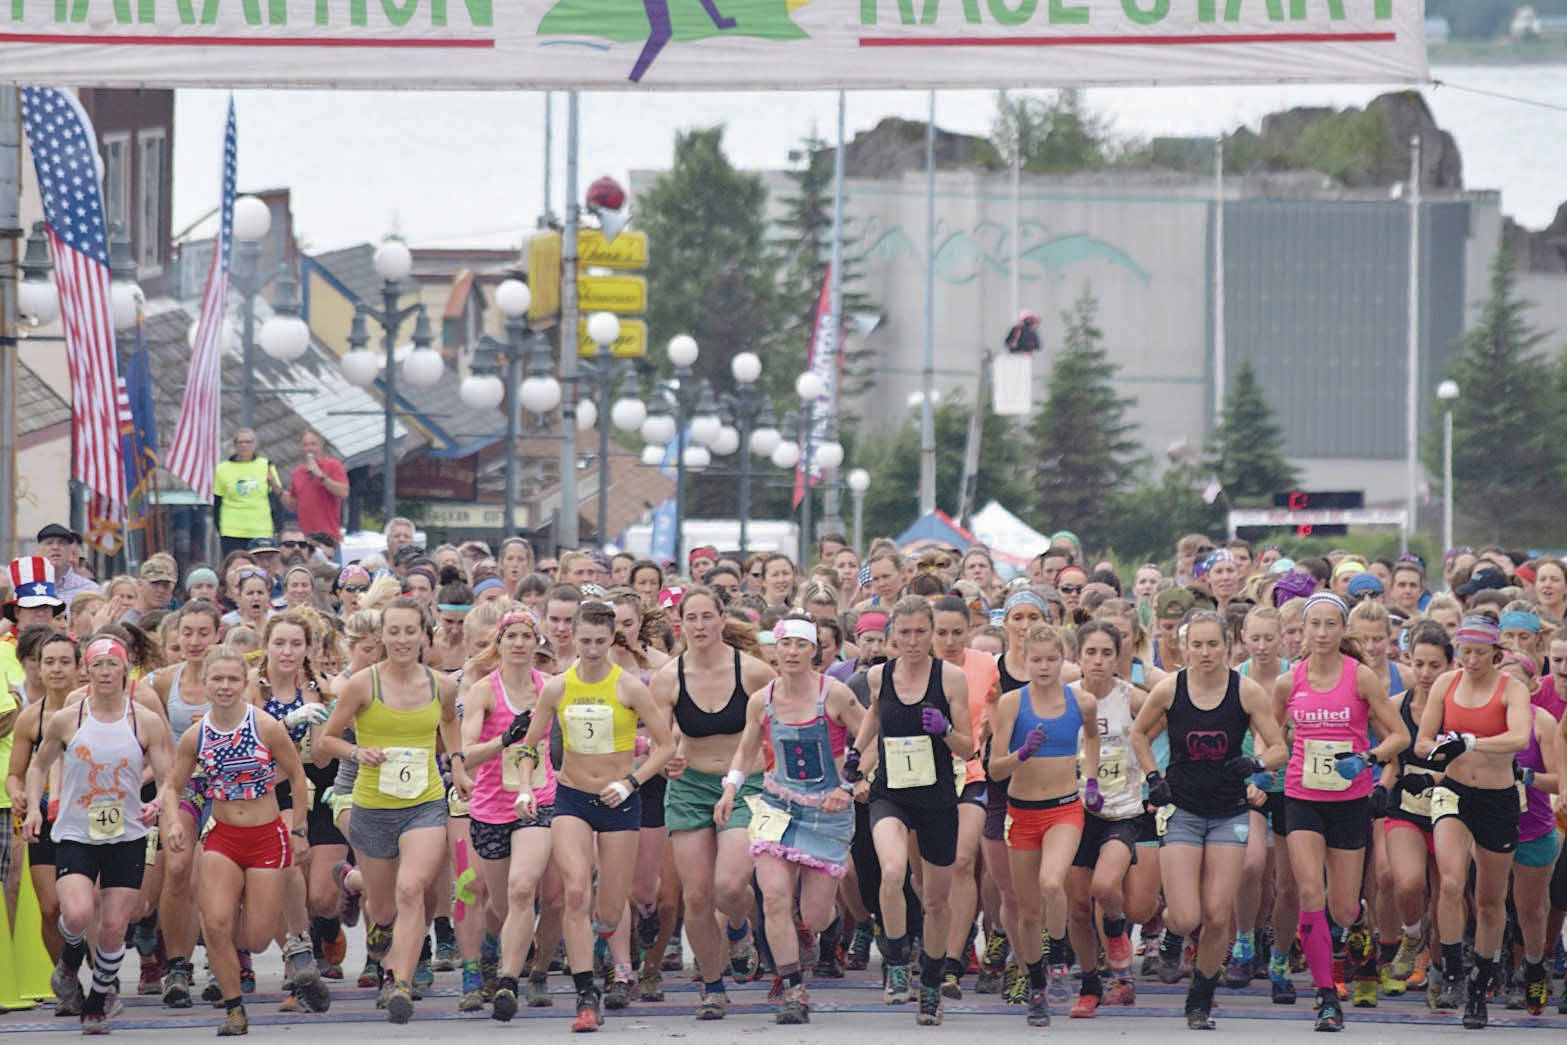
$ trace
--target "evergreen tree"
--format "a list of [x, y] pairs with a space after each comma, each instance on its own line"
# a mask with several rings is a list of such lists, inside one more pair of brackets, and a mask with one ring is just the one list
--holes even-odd
[[1034, 445], [1034, 522], [1040, 529], [1067, 529], [1102, 540], [1107, 532], [1112, 497], [1126, 487], [1138, 463], [1140, 447], [1133, 435], [1136, 426], [1127, 416], [1133, 400], [1118, 395], [1113, 385], [1116, 369], [1102, 346], [1103, 335], [1096, 321], [1098, 302], [1087, 289], [1063, 317], [1066, 327], [1063, 343], [1052, 367], [1047, 401], [1028, 429]]
[[1044, 173], [1058, 173], [1094, 169], [1109, 165], [1117, 150], [1108, 120], [1085, 108], [1079, 91], [1065, 88], [1050, 95], [998, 93], [990, 141], [997, 165], [1010, 165], [1015, 152], [1020, 155], [1023, 170]]
[[1274, 492], [1289, 489], [1298, 483], [1298, 474], [1284, 457], [1282, 431], [1257, 379], [1254, 366], [1249, 359], [1242, 362], [1226, 395], [1223, 419], [1210, 437], [1208, 466], [1233, 504], [1267, 500]]
[[[1478, 323], [1462, 336], [1450, 373], [1462, 392], [1453, 406], [1454, 446], [1453, 468], [1456, 509], [1494, 542], [1548, 532], [1557, 520], [1553, 498], [1544, 495], [1556, 485], [1547, 480], [1560, 475], [1561, 456], [1554, 448], [1555, 413], [1546, 395], [1552, 384], [1550, 369], [1538, 351], [1546, 335], [1526, 322], [1531, 304], [1516, 295], [1512, 252], [1504, 246], [1493, 260], [1489, 297], [1483, 304]], [[1429, 441], [1426, 464], [1434, 475], [1441, 475], [1441, 439]]]
[[1110, 524], [1105, 536], [1108, 546], [1120, 562], [1130, 565], [1168, 560], [1181, 536], [1195, 532], [1220, 533], [1224, 525], [1224, 513], [1221, 503], [1209, 504], [1203, 500], [1202, 491], [1207, 481], [1207, 473], [1187, 463], [1168, 468], [1156, 481], [1147, 480], [1114, 498]]

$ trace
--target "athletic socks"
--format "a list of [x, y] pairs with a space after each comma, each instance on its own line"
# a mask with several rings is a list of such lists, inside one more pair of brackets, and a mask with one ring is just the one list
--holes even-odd
[[496, 936], [486, 932], [481, 943], [481, 962], [492, 963], [499, 961], [500, 951], [500, 939]]
[[935, 957], [923, 954], [921, 962], [921, 986], [928, 988], [939, 988], [942, 981], [942, 973], [944, 962], [944, 956]]
[[1102, 925], [1104, 936], [1108, 938], [1115, 938], [1124, 934], [1127, 928], [1125, 916], [1113, 919], [1108, 916], [1102, 916]]
[[1211, 1012], [1215, 992], [1221, 973], [1216, 973], [1211, 976], [1205, 976], [1194, 969], [1185, 1004], [1187, 1011], [1197, 1010]]
[[73, 972], [79, 970], [86, 956], [86, 941], [85, 934], [78, 934], [70, 931], [62, 915], [58, 919], [58, 927], [64, 940], [61, 961], [65, 968]]
[[1068, 964], [1067, 955], [1067, 940], [1063, 936], [1058, 938], [1055, 934], [1051, 934], [1049, 942], [1047, 963], [1051, 966], [1063, 966]]
[[1233, 946], [1233, 956], [1238, 960], [1251, 960], [1255, 954], [1255, 944], [1253, 931], [1237, 932]]
[[1441, 944], [1441, 962], [1442, 974], [1446, 983], [1458, 983], [1463, 977], [1463, 946], [1461, 941], [1451, 943], [1444, 941]]
[[963, 972], [962, 962], [957, 958], [949, 955], [942, 960], [941, 976], [944, 981], [948, 975], [961, 980]]
[[1179, 962], [1184, 945], [1184, 937], [1167, 928], [1162, 933], [1159, 944], [1160, 957], [1171, 963]]
[[102, 947], [95, 948], [92, 975], [92, 993], [106, 995], [114, 988], [125, 953], [125, 949], [122, 943], [115, 950], [106, 952]]
[[433, 921], [433, 927], [437, 942], [443, 944], [455, 944], [455, 933], [451, 919], [444, 915], [436, 917]]
[[906, 964], [908, 955], [908, 939], [906, 935], [894, 938], [889, 936], [885, 938], [885, 959], [888, 964], [897, 965]]
[[591, 970], [584, 972], [579, 972], [573, 971], [572, 976], [575, 989], [579, 995], [590, 992], [594, 989], [594, 977], [592, 971]]
[[1103, 991], [1100, 974], [1097, 968], [1083, 971], [1081, 980], [1080, 995], [1087, 996], [1102, 997]]
[[1035, 990], [1044, 990], [1047, 985], [1047, 977], [1044, 959], [1026, 964], [1030, 989]]
[[1396, 956], [1400, 943], [1397, 939], [1391, 942], [1382, 939], [1379, 945], [1379, 963], [1382, 965], [1390, 965]]
[[[482, 990], [483, 978], [479, 961], [475, 959], [468, 959], [463, 961], [461, 966], [462, 990], [465, 993]], [[515, 994], [517, 989], [517, 978], [502, 976], [498, 978], [502, 985], [510, 984], [510, 988]]]
[[1331, 934], [1325, 909], [1307, 912], [1303, 910], [1299, 917], [1299, 937], [1312, 978], [1314, 987], [1321, 989], [1334, 987], [1332, 964], [1333, 960]]
[[778, 967], [778, 974], [785, 988], [797, 986], [803, 982], [803, 976], [798, 962]]

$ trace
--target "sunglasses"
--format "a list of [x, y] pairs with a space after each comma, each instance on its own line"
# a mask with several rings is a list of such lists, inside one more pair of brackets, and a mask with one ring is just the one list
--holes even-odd
[[270, 579], [269, 573], [263, 570], [252, 568], [248, 568], [240, 571], [237, 578], [242, 582], [248, 579], [255, 578]]
[[1084, 585], [1061, 585], [1057, 588], [1062, 594], [1069, 595], [1074, 595], [1081, 594], [1084, 589]]
[[362, 585], [345, 585], [340, 590], [347, 593], [362, 594], [368, 591], [368, 586]]
[[312, 547], [311, 543], [307, 541], [280, 541], [278, 545], [282, 548], [297, 549], [308, 549]]
[[756, 579], [762, 579], [764, 575], [763, 572], [758, 570], [759, 571], [752, 571], [748, 574], [751, 578]]

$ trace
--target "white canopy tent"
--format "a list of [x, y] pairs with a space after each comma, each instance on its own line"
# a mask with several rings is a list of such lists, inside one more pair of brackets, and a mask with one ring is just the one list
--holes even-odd
[[1012, 573], [1021, 572], [1028, 562], [1049, 548], [1049, 538], [1035, 530], [998, 502], [993, 499], [971, 517], [969, 529], [979, 541], [989, 548], [998, 570]]

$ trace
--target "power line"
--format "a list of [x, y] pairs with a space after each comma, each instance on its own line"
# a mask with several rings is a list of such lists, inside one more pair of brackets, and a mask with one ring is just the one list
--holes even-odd
[[1559, 103], [1513, 95], [1501, 92], [1461, 84], [1457, 84], [1434, 78], [1431, 86], [1439, 88], [1444, 87], [1459, 91], [1553, 111], [1567, 113], [1567, 105]]

